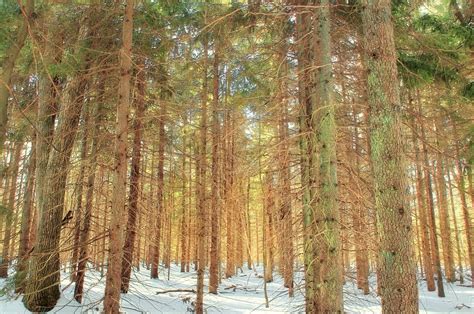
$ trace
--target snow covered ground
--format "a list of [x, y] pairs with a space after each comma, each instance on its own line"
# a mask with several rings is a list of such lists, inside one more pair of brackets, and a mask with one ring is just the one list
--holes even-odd
[[[219, 289], [220, 295], [204, 294], [205, 306], [208, 313], [253, 313], [268, 312], [275, 313], [304, 312], [304, 306], [302, 273], [296, 273], [296, 283], [295, 294], [294, 298], [289, 298], [280, 276], [275, 273], [273, 282], [267, 285], [269, 304], [269, 308], [265, 308], [264, 292], [262, 274], [264, 269], [257, 267], [257, 272], [245, 269], [235, 277], [228, 279], [223, 279]], [[172, 265], [170, 272], [170, 280], [167, 279], [167, 269], [161, 269], [160, 279], [154, 280], [149, 278], [149, 270], [144, 269], [133, 274], [129, 293], [122, 295], [121, 306], [123, 311], [127, 313], [181, 313], [192, 312], [195, 295], [193, 292], [178, 292], [156, 293], [161, 291], [175, 289], [195, 289], [196, 277], [195, 272], [181, 273], [178, 266]], [[438, 298], [436, 292], [426, 292], [426, 281], [420, 281], [420, 313], [474, 313], [474, 288], [467, 287], [458, 284], [445, 284], [446, 298]], [[74, 286], [70, 284], [68, 273], [62, 272], [62, 296], [52, 313], [97, 313], [102, 310], [101, 303], [104, 291], [105, 278], [100, 276], [100, 272], [91, 270], [87, 272], [84, 302], [80, 304], [73, 299]], [[356, 287], [355, 283], [348, 280], [344, 287], [344, 300], [346, 313], [381, 313], [380, 300], [373, 292], [365, 297]], [[21, 296], [11, 295], [0, 296], [0, 313], [28, 313], [21, 302]], [[5, 279], [0, 284], [2, 288], [5, 284]]]

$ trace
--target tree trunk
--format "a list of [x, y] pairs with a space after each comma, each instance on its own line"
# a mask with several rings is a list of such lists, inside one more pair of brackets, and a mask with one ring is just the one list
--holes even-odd
[[264, 178], [263, 185], [263, 197], [264, 197], [263, 201], [264, 221], [263, 225], [264, 241], [263, 245], [264, 255], [264, 281], [265, 283], [273, 281], [273, 240], [272, 219], [274, 208], [274, 201], [273, 180], [270, 174], [266, 173]]
[[[68, 96], [64, 105], [59, 114], [58, 124], [52, 144], [49, 139], [52, 135], [54, 128], [54, 118], [50, 117], [56, 112], [58, 96], [57, 82], [53, 79], [52, 83], [45, 78], [45, 82], [40, 90], [38, 116], [40, 134], [37, 134], [37, 150], [36, 193], [38, 213], [38, 222], [35, 245], [29, 271], [23, 302], [28, 310], [38, 312], [52, 310], [60, 296], [60, 266], [59, 245], [63, 214], [65, 193], [69, 162], [84, 101], [84, 96], [87, 85], [87, 77], [91, 63], [91, 55], [88, 53], [84, 55], [82, 75], [74, 79], [68, 85]], [[62, 50], [48, 43], [47, 52], [49, 63], [58, 62], [59, 55], [55, 50]], [[84, 39], [92, 35], [89, 25], [85, 25], [79, 29], [79, 44], [84, 45]], [[92, 47], [97, 43], [93, 42]], [[55, 148], [50, 150], [50, 146]]]
[[130, 192], [128, 204], [128, 218], [125, 235], [125, 240], [123, 250], [121, 277], [122, 275], [121, 289], [122, 293], [128, 293], [133, 258], [135, 238], [137, 232], [136, 225], [139, 212], [138, 204], [140, 177], [141, 147], [143, 119], [145, 108], [145, 86], [146, 82], [145, 71], [145, 59], [142, 57], [140, 68], [138, 69], [137, 80], [137, 95], [135, 101], [135, 117], [133, 127], [134, 136], [130, 175]]
[[[187, 192], [187, 184], [191, 178], [188, 179], [187, 168], [187, 144], [188, 144], [186, 131], [184, 131], [183, 138], [183, 144], [182, 151], [183, 149], [182, 162], [182, 206], [181, 229], [181, 272], [186, 272], [186, 265], [189, 265], [188, 260], [188, 242], [190, 225], [188, 221], [188, 213]], [[183, 128], [185, 128], [187, 124], [187, 120], [185, 117]]]
[[[424, 173], [422, 169], [422, 157], [420, 153], [419, 146], [418, 135], [416, 135], [418, 128], [415, 119], [412, 119], [413, 136], [413, 142], [415, 153], [416, 179], [416, 196], [419, 215], [419, 221], [421, 228], [421, 246], [422, 256], [428, 291], [435, 291], [435, 285], [431, 252], [429, 228], [429, 224], [427, 219], [425, 190], [424, 185]], [[411, 97], [410, 102], [411, 104]]]
[[[159, 134], [158, 158], [157, 181], [157, 208], [154, 239], [154, 244], [152, 244], [153, 250], [151, 273], [151, 278], [158, 278], [158, 272], [160, 257], [160, 244], [161, 240], [162, 218], [164, 211], [164, 162], [165, 156], [164, 156], [166, 141], [165, 127], [167, 110], [167, 104], [168, 98], [162, 93], [161, 101], [160, 116], [158, 126]], [[162, 84], [161, 89], [163, 93], [167, 87], [167, 80], [166, 73], [164, 73], [164, 68], [161, 69], [162, 80], [160, 83]]]
[[336, 151], [336, 138], [335, 107], [332, 92], [331, 38], [330, 33], [331, 26], [330, 11], [331, 2], [327, 0], [320, 0], [316, 10], [315, 29], [314, 64], [317, 68], [314, 74], [315, 88], [312, 93], [313, 107], [311, 114], [312, 133], [310, 141], [312, 149], [312, 174], [319, 173], [318, 180], [313, 192], [316, 197], [312, 203], [316, 221], [316, 235], [314, 239], [318, 256], [314, 262], [318, 271], [316, 275], [316, 304], [315, 309], [320, 312], [329, 312], [338, 313], [343, 312], [341, 270], [340, 256], [341, 252], [339, 223], [339, 213], [337, 205]]
[[370, 109], [370, 116], [369, 120], [371, 156], [373, 171], [379, 241], [380, 292], [382, 301], [382, 312], [387, 313], [418, 313], [418, 295], [416, 279], [416, 267], [412, 247], [412, 226], [410, 209], [406, 201], [406, 179], [402, 136], [401, 132], [400, 99], [398, 83], [397, 62], [391, 14], [391, 2], [387, 0], [374, 1], [362, 0], [362, 19], [366, 59], [368, 68], [368, 101]]
[[27, 180], [23, 201], [22, 215], [18, 258], [18, 262], [16, 270], [17, 274], [16, 273], [15, 287], [17, 293], [22, 293], [26, 283], [25, 281], [26, 277], [28, 254], [31, 248], [31, 235], [30, 235], [32, 226], [33, 210], [34, 187], [35, 179], [36, 157], [35, 142], [36, 144], [36, 137], [34, 134], [31, 144], [31, 152], [29, 158]]
[[83, 116], [82, 141], [80, 151], [80, 160], [81, 164], [75, 190], [76, 196], [76, 202], [74, 210], [75, 221], [74, 230], [73, 246], [72, 251], [73, 249], [71, 264], [71, 280], [74, 281], [76, 280], [76, 275], [77, 267], [78, 263], [79, 243], [81, 232], [81, 225], [83, 210], [82, 206], [85, 170], [87, 161], [86, 159], [88, 147], [88, 135], [90, 114], [88, 108], [84, 108]]
[[[98, 152], [100, 145], [99, 140], [102, 109], [101, 107], [101, 100], [95, 106], [91, 114], [93, 123], [92, 146], [89, 158], [90, 158], [89, 162], [87, 183], [86, 188], [86, 201], [83, 218], [81, 217], [83, 221], [82, 229], [80, 229], [79, 242], [79, 248], [77, 266], [76, 281], [74, 293], [74, 297], [78, 303], [82, 303], [84, 281], [87, 262], [89, 261], [88, 253], [90, 228], [92, 217], [92, 204], [93, 200]], [[90, 127], [87, 122], [84, 126]]]
[[211, 239], [210, 256], [209, 279], [209, 292], [212, 293], [217, 294], [219, 272], [218, 265], [218, 259], [219, 235], [220, 231], [219, 224], [220, 211], [219, 202], [219, 156], [218, 152], [219, 144], [219, 137], [220, 129], [218, 116], [219, 96], [219, 58], [217, 50], [214, 55], [213, 76], [213, 96], [212, 119], [212, 124], [211, 128], [212, 134], [212, 145], [211, 192], [211, 206], [210, 210], [211, 220]]
[[[464, 227], [466, 237], [471, 274], [474, 274], [474, 225], [471, 219], [471, 215], [467, 206], [466, 195], [466, 189], [462, 164], [460, 159], [459, 146], [457, 142], [459, 140], [457, 132], [457, 127], [455, 121], [451, 118], [453, 129], [453, 133], [455, 144], [455, 162], [457, 173], [457, 186], [459, 193], [463, 215]], [[474, 288], [474, 279], [471, 284]]]
[[447, 174], [449, 189], [450, 201], [452, 217], [453, 217], [453, 221], [455, 233], [456, 247], [456, 256], [457, 254], [459, 272], [460, 284], [464, 284], [464, 279], [463, 262], [461, 246], [460, 241], [460, 237], [457, 220], [456, 215], [456, 209], [454, 201], [453, 191], [453, 187], [451, 179], [451, 172], [448, 166], [447, 169]]
[[[354, 230], [356, 233], [355, 237], [356, 253], [356, 260], [357, 278], [358, 288], [363, 290], [365, 295], [369, 295], [369, 264], [367, 244], [367, 240], [368, 236], [367, 231], [368, 227], [367, 220], [367, 209], [364, 205], [363, 202], [357, 201], [353, 219], [354, 221]], [[353, 156], [352, 158], [355, 162], [357, 177], [361, 179], [360, 153], [361, 155], [359, 140], [360, 138], [356, 111], [353, 106], [352, 111], [352, 118], [354, 125], [351, 143], [353, 147]]]
[[450, 283], [455, 281], [455, 275], [453, 255], [452, 247], [451, 232], [449, 221], [449, 214], [447, 200], [447, 196], [445, 176], [445, 167], [442, 156], [442, 150], [440, 143], [439, 133], [441, 130], [439, 124], [436, 124], [436, 143], [439, 151], [436, 154], [436, 185], [439, 192], [437, 195], [438, 197], [438, 202], [437, 202], [439, 211], [440, 231], [442, 246], [444, 267], [447, 279]]
[[[39, 215], [36, 241], [24, 298], [24, 303], [28, 310], [38, 312], [52, 310], [60, 296], [59, 286], [60, 282], [60, 276], [59, 244], [63, 213], [65, 192], [69, 161], [83, 104], [83, 97], [86, 86], [86, 80], [80, 79], [71, 88], [69, 101], [60, 112], [58, 127], [52, 145], [55, 149], [51, 150], [44, 179], [48, 184], [42, 187], [42, 191], [38, 196], [37, 203]], [[37, 149], [38, 165], [43, 161], [44, 156]], [[37, 172], [37, 194], [39, 189], [39, 177]]]
[[130, 102], [130, 94], [131, 90], [130, 85], [132, 62], [133, 8], [134, 4], [134, 0], [126, 0], [125, 11], [122, 32], [122, 48], [120, 52], [120, 79], [118, 91], [119, 97], [117, 107], [114, 161], [113, 191], [111, 205], [111, 218], [109, 230], [109, 251], [104, 303], [104, 309], [109, 313], [114, 314], [119, 313], [120, 303], [121, 271], [123, 239], [123, 219], [126, 196], [127, 170], [127, 149], [128, 117]]
[[[304, 12], [304, 7], [298, 10], [296, 29], [298, 40], [302, 44], [298, 45], [297, 55], [298, 61], [299, 113], [299, 131], [300, 141], [299, 141], [301, 160], [301, 177], [303, 216], [303, 227], [304, 249], [303, 249], [305, 269], [305, 308], [307, 313], [312, 313], [316, 311], [316, 304], [315, 269], [313, 261], [316, 253], [314, 250], [314, 213], [311, 204], [311, 184], [310, 175], [311, 153], [309, 144], [310, 120], [309, 115], [312, 110], [310, 86], [311, 86], [310, 65], [311, 51], [310, 46], [310, 42], [307, 35], [310, 31], [311, 23], [311, 18], [309, 13]], [[306, 1], [302, 0], [300, 4], [304, 5]]]
[[[233, 195], [233, 180], [232, 155], [231, 150], [233, 138], [233, 132], [231, 128], [231, 120], [233, 113], [226, 100], [225, 104], [224, 133], [224, 141], [223, 145], [224, 149], [224, 196], [224, 208], [226, 208], [226, 264], [225, 277], [228, 278], [232, 277], [235, 273], [235, 261], [234, 232], [235, 224], [233, 216], [235, 203], [232, 199]], [[231, 69], [227, 66], [226, 77], [226, 95], [230, 95], [231, 75]]]
[[288, 85], [287, 81], [288, 74], [287, 55], [288, 51], [286, 33], [284, 33], [278, 54], [278, 63], [279, 69], [277, 76], [279, 86], [277, 90], [276, 100], [278, 108], [278, 120], [277, 129], [279, 141], [278, 158], [277, 156], [279, 177], [278, 183], [279, 195], [278, 217], [280, 226], [279, 230], [282, 248], [280, 258], [281, 262], [280, 266], [284, 281], [284, 286], [289, 289], [289, 296], [293, 297], [293, 266], [294, 262], [293, 239], [293, 220], [291, 204], [291, 192], [289, 138], [288, 123]]
[[207, 81], [208, 53], [208, 38], [205, 36], [203, 44], [204, 53], [203, 68], [204, 73], [203, 80], [201, 104], [201, 117], [199, 133], [199, 150], [197, 169], [198, 173], [197, 174], [197, 220], [198, 224], [197, 235], [197, 253], [198, 251], [197, 262], [198, 266], [197, 273], [197, 294], [195, 308], [196, 313], [201, 314], [203, 313], [203, 301], [204, 279], [204, 273], [206, 264], [205, 260], [207, 255], [205, 242], [206, 242], [208, 219], [207, 217], [206, 202], [206, 171], [207, 165], [206, 158], [207, 136], [207, 101], [208, 85]]
[[14, 213], [15, 205], [15, 200], [17, 189], [17, 185], [19, 168], [20, 164], [21, 154], [24, 144], [23, 142], [16, 142], [14, 145], [14, 153], [12, 154], [9, 166], [9, 172], [11, 176], [10, 183], [10, 187], [6, 186], [5, 192], [7, 189], [9, 194], [5, 224], [5, 229], [3, 241], [2, 256], [0, 267], [0, 278], [8, 278], [8, 270], [10, 262], [10, 258], [9, 254], [10, 246], [15, 246], [11, 239], [13, 234], [15, 231], [15, 227], [12, 223]]
[[419, 109], [419, 113], [421, 117], [420, 125], [421, 137], [422, 150], [423, 154], [424, 170], [425, 185], [427, 198], [428, 222], [430, 229], [432, 252], [433, 263], [435, 267], [437, 275], [437, 279], [438, 297], [445, 297], [439, 252], [439, 247], [434, 209], [434, 205], [432, 183], [432, 178], [430, 170], [430, 166], [427, 148], [427, 139], [425, 134], [425, 130], [421, 104], [421, 100], [418, 93]]

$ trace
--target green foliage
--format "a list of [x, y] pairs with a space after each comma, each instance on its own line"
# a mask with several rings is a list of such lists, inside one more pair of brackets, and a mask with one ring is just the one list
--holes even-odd
[[410, 88], [419, 87], [423, 85], [438, 82], [450, 84], [465, 80], [461, 71], [464, 63], [470, 56], [468, 48], [472, 45], [472, 38], [471, 31], [453, 20], [452, 17], [436, 14], [424, 14], [409, 19], [403, 15], [404, 22], [398, 21], [398, 28], [397, 32], [398, 36], [399, 60], [399, 71], [406, 85]]
[[449, 83], [458, 79], [458, 72], [456, 68], [446, 66], [442, 64], [437, 56], [430, 53], [413, 54], [401, 52], [399, 52], [398, 61], [399, 59], [399, 71], [405, 83], [410, 87], [415, 87], [426, 84], [432, 83], [437, 80]]
[[466, 147], [466, 149], [463, 155], [467, 163], [471, 168], [474, 167], [474, 124], [470, 124], [469, 128], [465, 137]]
[[17, 1], [5, 1], [0, 4], [0, 67], [3, 60], [7, 49], [12, 43], [18, 26], [18, 22], [22, 16], [21, 16], [18, 5]]
[[0, 204], [0, 215], [2, 216], [7, 215], [10, 211], [9, 207], [6, 206], [2, 204]]
[[463, 46], [468, 47], [473, 44], [474, 40], [471, 29], [457, 23], [451, 18], [428, 14], [424, 14], [415, 20], [413, 24], [418, 31], [431, 34], [436, 36], [437, 42], [438, 45], [455, 49]]
[[474, 100], [474, 81], [470, 81], [472, 82], [467, 83], [462, 89], [461, 95], [466, 98], [470, 100]]

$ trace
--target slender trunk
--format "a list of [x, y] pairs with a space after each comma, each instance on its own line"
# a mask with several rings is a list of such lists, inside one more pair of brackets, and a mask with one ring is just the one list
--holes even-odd
[[451, 212], [454, 226], [456, 245], [456, 251], [457, 255], [459, 272], [460, 284], [464, 284], [464, 281], [463, 262], [459, 231], [458, 226], [456, 215], [456, 209], [454, 201], [453, 190], [453, 186], [451, 180], [451, 172], [448, 166], [447, 168], [447, 174], [449, 189]]
[[[471, 274], [474, 274], [474, 225], [471, 219], [471, 215], [468, 208], [466, 198], [466, 189], [464, 177], [463, 167], [461, 162], [459, 148], [458, 140], [457, 127], [455, 121], [451, 119], [453, 127], [453, 133], [455, 144], [455, 162], [457, 173], [457, 186], [459, 193], [463, 215], [464, 227], [466, 237]], [[471, 284], [474, 288], [474, 279]]]
[[123, 224], [122, 220], [124, 213], [126, 196], [127, 170], [127, 149], [128, 117], [130, 101], [130, 83], [132, 63], [133, 8], [134, 4], [134, 0], [126, 0], [122, 32], [122, 48], [120, 52], [120, 80], [118, 90], [119, 97], [117, 107], [114, 162], [113, 191], [111, 205], [111, 218], [109, 230], [109, 251], [105, 290], [104, 307], [111, 314], [119, 313], [120, 303], [121, 271], [123, 239]]
[[10, 183], [10, 187], [6, 186], [9, 194], [5, 224], [5, 230], [3, 240], [2, 257], [0, 267], [0, 278], [8, 278], [8, 270], [10, 262], [10, 256], [9, 254], [10, 246], [15, 246], [12, 240], [12, 236], [15, 231], [15, 227], [12, 223], [14, 213], [15, 205], [15, 201], [18, 183], [17, 184], [22, 148], [23, 150], [23, 142], [16, 142], [14, 145], [14, 152], [12, 155], [9, 167], [9, 172], [11, 176]]
[[[188, 214], [187, 205], [187, 184], [188, 180], [187, 171], [187, 136], [186, 131], [183, 136], [183, 140], [182, 171], [182, 205], [181, 228], [181, 272], [186, 272], [188, 246], [187, 248], [189, 233]], [[186, 120], [185, 119], [184, 127], [187, 125]]]
[[292, 227], [293, 229], [291, 202], [290, 156], [289, 151], [288, 110], [288, 88], [286, 80], [288, 75], [288, 67], [286, 58], [288, 48], [286, 42], [286, 37], [283, 37], [278, 58], [279, 71], [278, 75], [279, 83], [276, 99], [279, 110], [278, 115], [278, 133], [280, 149], [278, 151], [279, 193], [279, 211], [278, 215], [279, 219], [281, 239], [282, 254], [280, 255], [282, 272], [284, 280], [284, 286], [289, 289], [289, 296], [293, 297], [293, 265], [294, 261], [293, 242], [293, 236]]
[[421, 228], [421, 248], [424, 268], [427, 284], [427, 291], [435, 291], [435, 285], [431, 253], [429, 224], [427, 219], [425, 190], [424, 185], [424, 173], [422, 169], [422, 157], [420, 153], [418, 137], [416, 134], [417, 126], [414, 118], [412, 121], [413, 135], [413, 142], [415, 153], [416, 177], [416, 196], [419, 215], [419, 221]]
[[273, 242], [272, 217], [274, 209], [274, 199], [273, 184], [271, 176], [268, 172], [265, 176], [263, 184], [264, 190], [263, 199], [264, 219], [263, 227], [264, 237], [264, 241], [263, 245], [264, 253], [264, 282], [273, 282]]
[[[86, 188], [86, 200], [83, 218], [83, 224], [80, 231], [78, 263], [77, 268], [76, 281], [74, 293], [74, 297], [78, 303], [82, 302], [86, 265], [89, 260], [88, 253], [90, 228], [92, 217], [92, 204], [93, 200], [95, 179], [96, 175], [97, 158], [100, 142], [99, 144], [101, 114], [100, 101], [94, 108], [91, 114], [93, 123], [92, 146], [89, 158], [88, 174]], [[85, 127], [89, 127], [87, 123]]]
[[133, 126], [134, 137], [132, 157], [130, 173], [130, 192], [128, 204], [128, 218], [125, 236], [125, 240], [123, 250], [122, 267], [121, 274], [122, 278], [121, 289], [122, 293], [128, 293], [133, 258], [135, 238], [137, 232], [136, 225], [139, 212], [138, 201], [139, 195], [140, 173], [141, 149], [143, 118], [145, 109], [145, 71], [144, 66], [145, 62], [144, 57], [141, 62], [141, 66], [138, 70], [137, 79], [137, 95], [135, 101], [135, 118]]
[[165, 127], [167, 110], [167, 104], [168, 98], [164, 95], [170, 91], [167, 90], [167, 78], [163, 68], [161, 70], [163, 75], [161, 85], [161, 100], [160, 117], [158, 127], [159, 134], [158, 158], [157, 181], [157, 208], [154, 239], [154, 244], [152, 244], [153, 250], [151, 273], [151, 278], [158, 278], [158, 272], [160, 257], [160, 249], [162, 222], [162, 217], [164, 213], [164, 162], [165, 156], [164, 156], [166, 141]]
[[210, 252], [209, 285], [209, 292], [212, 293], [217, 294], [218, 282], [218, 258], [219, 234], [219, 213], [220, 209], [218, 201], [219, 201], [219, 176], [218, 172], [219, 166], [218, 150], [219, 144], [219, 134], [220, 130], [218, 117], [219, 95], [219, 60], [218, 53], [215, 51], [213, 70], [213, 95], [212, 118], [212, 124], [211, 128], [212, 134], [212, 147], [211, 190], [211, 202], [210, 206], [211, 224], [211, 245]]
[[[437, 279], [438, 297], [445, 297], [444, 289], [441, 265], [440, 261], [439, 250], [439, 245], [438, 241], [436, 223], [434, 209], [433, 191], [432, 186], [432, 178], [430, 170], [430, 166], [426, 142], [427, 140], [425, 133], [424, 120], [423, 122], [423, 118], [420, 122], [421, 140], [423, 156], [425, 185], [427, 198], [428, 222], [430, 229], [432, 252], [433, 263], [435, 267], [437, 275]], [[419, 114], [423, 117], [422, 112], [421, 101], [419, 98]]]
[[439, 193], [437, 193], [440, 227], [440, 231], [442, 246], [444, 267], [447, 279], [450, 283], [455, 281], [455, 276], [451, 235], [451, 230], [449, 222], [449, 214], [447, 200], [447, 195], [445, 177], [445, 166], [443, 162], [440, 144], [439, 132], [441, 131], [440, 127], [437, 123], [436, 128], [436, 143], [439, 150], [436, 154], [436, 186]]
[[[297, 16], [296, 30], [298, 39], [301, 43], [298, 47], [298, 75], [299, 97], [299, 131], [300, 141], [299, 141], [301, 160], [301, 184], [303, 191], [302, 197], [304, 238], [303, 250], [305, 269], [305, 308], [307, 313], [313, 313], [316, 309], [315, 302], [316, 298], [315, 275], [315, 269], [313, 261], [315, 257], [314, 244], [314, 214], [313, 209], [310, 205], [311, 201], [311, 181], [310, 171], [311, 157], [309, 143], [310, 122], [309, 114], [312, 110], [310, 93], [311, 77], [309, 72], [310, 66], [309, 62], [311, 49], [307, 34], [310, 32], [310, 15], [304, 12], [304, 9], [300, 9], [302, 11]], [[304, 0], [300, 4], [306, 4]]]
[[35, 181], [36, 156], [35, 151], [36, 136], [34, 134], [31, 144], [31, 151], [28, 166], [28, 175], [24, 197], [23, 202], [20, 238], [18, 258], [18, 262], [16, 270], [16, 276], [15, 287], [17, 293], [22, 293], [24, 289], [26, 276], [28, 255], [31, 248], [31, 234], [33, 211], [34, 185]]
[[250, 177], [247, 184], [246, 195], [245, 209], [246, 208], [244, 215], [245, 215], [245, 229], [247, 249], [247, 266], [248, 270], [252, 270], [252, 249], [251, 242], [252, 244], [251, 236], [251, 232], [250, 211]]
[[80, 159], [81, 164], [75, 190], [76, 196], [76, 205], [74, 209], [75, 223], [74, 227], [73, 250], [71, 264], [71, 280], [75, 281], [78, 261], [79, 245], [79, 241], [81, 232], [81, 228], [82, 214], [83, 210], [82, 206], [85, 170], [87, 161], [86, 159], [88, 146], [88, 140], [89, 118], [89, 111], [86, 107], [83, 114], [83, 133], [81, 146]]
[[[354, 227], [356, 234], [355, 238], [356, 250], [356, 259], [357, 279], [358, 287], [363, 290], [365, 295], [369, 295], [369, 283], [368, 279], [369, 273], [369, 262], [366, 237], [367, 239], [367, 210], [363, 203], [362, 204], [359, 200], [356, 205], [354, 216]], [[357, 117], [357, 113], [353, 107], [352, 110], [352, 118], [354, 125], [352, 140], [353, 144], [353, 159], [355, 162], [357, 177], [361, 178], [360, 152], [359, 145], [359, 131]]]
[[199, 150], [197, 169], [198, 173], [197, 174], [197, 220], [198, 224], [197, 237], [197, 267], [197, 295], [195, 307], [196, 313], [201, 314], [203, 313], [203, 299], [205, 262], [206, 256], [206, 245], [207, 227], [208, 223], [206, 207], [206, 169], [207, 165], [206, 160], [207, 134], [207, 102], [208, 84], [207, 80], [208, 64], [208, 40], [206, 36], [203, 43], [204, 55], [203, 67], [204, 71], [202, 91], [201, 108], [201, 116], [199, 138]]
[[[235, 227], [234, 224], [233, 214], [235, 203], [232, 199], [233, 195], [232, 160], [231, 145], [233, 138], [233, 130], [231, 130], [231, 118], [233, 114], [227, 103], [227, 96], [226, 97], [225, 105], [224, 134], [225, 142], [223, 143], [224, 151], [224, 199], [225, 201], [224, 208], [226, 208], [226, 264], [225, 277], [229, 278], [233, 276], [235, 272], [235, 267], [234, 236], [233, 231]], [[227, 66], [226, 77], [226, 95], [230, 94], [231, 76], [231, 69]]]

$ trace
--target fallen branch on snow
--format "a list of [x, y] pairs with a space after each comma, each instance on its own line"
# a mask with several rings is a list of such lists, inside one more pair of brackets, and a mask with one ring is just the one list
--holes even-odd
[[155, 293], [158, 295], [159, 294], [169, 293], [178, 292], [188, 292], [195, 293], [197, 292], [193, 289], [172, 289], [170, 290], [159, 291]]

